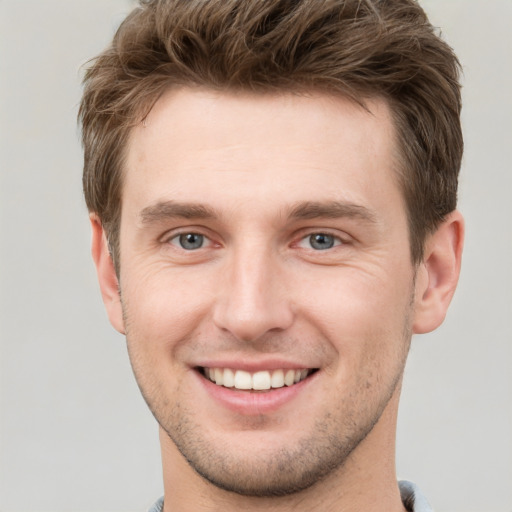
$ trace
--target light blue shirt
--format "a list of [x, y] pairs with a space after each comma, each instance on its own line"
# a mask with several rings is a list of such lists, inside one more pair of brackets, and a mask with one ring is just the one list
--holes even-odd
[[[414, 483], [407, 481], [400, 481], [399, 485], [402, 501], [406, 509], [410, 512], [433, 512], [432, 509], [426, 499]], [[147, 512], [162, 512], [164, 500], [162, 496]]]

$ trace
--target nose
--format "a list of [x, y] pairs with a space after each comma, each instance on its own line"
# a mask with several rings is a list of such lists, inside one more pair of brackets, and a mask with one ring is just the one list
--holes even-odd
[[269, 332], [281, 332], [287, 329], [293, 322], [294, 316], [293, 307], [287, 293], [285, 274], [277, 256], [268, 251], [251, 248], [236, 251], [229, 260], [225, 274], [221, 277], [222, 283], [218, 291], [213, 313], [213, 321], [220, 330], [226, 331], [241, 341], [252, 342], [256, 341]]

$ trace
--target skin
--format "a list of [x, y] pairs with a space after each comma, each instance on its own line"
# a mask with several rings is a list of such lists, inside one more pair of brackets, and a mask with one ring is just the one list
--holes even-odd
[[[120, 237], [120, 283], [116, 277], [99, 218], [92, 214], [93, 254], [108, 315], [115, 328], [126, 335], [130, 357], [140, 389], [159, 423], [164, 469], [165, 511], [306, 510], [402, 511], [394, 469], [394, 441], [401, 380], [412, 333], [428, 332], [441, 324], [457, 283], [464, 227], [460, 214], [454, 211], [426, 242], [424, 262], [414, 267], [411, 262], [406, 214], [396, 175], [397, 160], [393, 126], [386, 102], [377, 99], [368, 101], [369, 112], [343, 98], [320, 95], [228, 95], [206, 90], [171, 90], [156, 103], [144, 124], [133, 129], [127, 152]], [[317, 369], [289, 399], [270, 409], [251, 407], [251, 392], [237, 392], [245, 406], [240, 409], [228, 408], [196, 368], [202, 366], [266, 368], [283, 366]], [[189, 233], [203, 235], [204, 245], [191, 251], [182, 248], [179, 236]], [[311, 245], [311, 234], [328, 234], [334, 246], [321, 250]]]

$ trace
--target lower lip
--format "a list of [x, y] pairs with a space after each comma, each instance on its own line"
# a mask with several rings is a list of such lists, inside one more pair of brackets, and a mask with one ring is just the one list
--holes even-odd
[[285, 386], [281, 388], [274, 388], [268, 391], [244, 391], [217, 385], [212, 382], [196, 371], [197, 376], [201, 384], [213, 399], [227, 409], [240, 414], [252, 416], [271, 413], [276, 411], [293, 400], [309, 386], [316, 377], [318, 372], [316, 372], [300, 382], [291, 386]]

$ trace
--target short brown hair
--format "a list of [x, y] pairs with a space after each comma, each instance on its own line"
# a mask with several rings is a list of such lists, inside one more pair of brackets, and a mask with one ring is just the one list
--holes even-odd
[[93, 61], [84, 78], [85, 87], [79, 113], [84, 149], [83, 187], [88, 208], [99, 216], [107, 234], [115, 264], [119, 253], [119, 225], [123, 176], [123, 159], [131, 128], [143, 120], [163, 92], [174, 86], [200, 86], [225, 91], [320, 91], [348, 96], [364, 106], [364, 98], [379, 97], [388, 100], [394, 119], [400, 155], [399, 177], [408, 213], [412, 261], [416, 263], [422, 260], [424, 240], [456, 206], [458, 177], [463, 147], [460, 118], [459, 62], [450, 47], [440, 38], [416, 0], [141, 0], [139, 5], [121, 24], [110, 46]]

